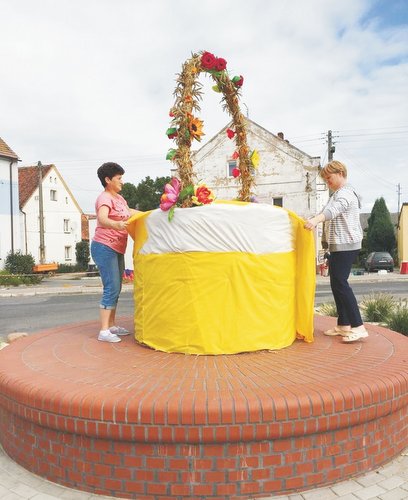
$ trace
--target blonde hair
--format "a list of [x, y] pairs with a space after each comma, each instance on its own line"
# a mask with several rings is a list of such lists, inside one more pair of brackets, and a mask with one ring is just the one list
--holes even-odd
[[324, 179], [330, 175], [336, 173], [340, 174], [345, 178], [347, 178], [347, 170], [346, 166], [342, 163], [336, 160], [333, 160], [324, 166], [320, 173], [320, 176]]

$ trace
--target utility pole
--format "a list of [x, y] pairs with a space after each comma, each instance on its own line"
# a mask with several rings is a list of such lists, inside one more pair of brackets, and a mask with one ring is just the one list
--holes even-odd
[[330, 129], [327, 134], [328, 152], [328, 162], [331, 162], [333, 159], [333, 154], [335, 151], [335, 145], [333, 144], [332, 137], [332, 132]]
[[397, 186], [398, 202], [398, 215], [400, 212], [400, 208], [401, 192], [401, 186], [399, 182]]
[[39, 179], [39, 222], [40, 244], [40, 264], [44, 264], [45, 260], [45, 254], [44, 233], [44, 229], [43, 206], [43, 200], [42, 177], [42, 165], [41, 161], [38, 161]]

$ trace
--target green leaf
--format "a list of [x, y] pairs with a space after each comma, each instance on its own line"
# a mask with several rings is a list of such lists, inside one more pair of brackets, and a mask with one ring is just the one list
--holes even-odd
[[172, 206], [169, 211], [168, 214], [168, 221], [171, 222], [174, 216], [175, 206]]
[[177, 150], [175, 149], [170, 149], [167, 154], [166, 156], [166, 160], [172, 160], [176, 154]]
[[189, 196], [195, 195], [194, 194], [194, 186], [192, 185], [188, 185], [190, 186], [186, 186], [180, 193], [179, 196], [179, 200], [183, 201], [183, 200]]

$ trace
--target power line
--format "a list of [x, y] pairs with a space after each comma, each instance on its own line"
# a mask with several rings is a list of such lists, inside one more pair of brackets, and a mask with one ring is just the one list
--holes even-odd
[[356, 137], [367, 136], [378, 135], [382, 136], [387, 135], [404, 134], [408, 134], [408, 128], [406, 131], [394, 132], [379, 132], [365, 133], [346, 135], [340, 135], [340, 137]]
[[368, 178], [372, 178], [376, 179], [376, 181], [384, 185], [385, 188], [390, 189], [392, 188], [394, 191], [396, 183], [394, 182], [388, 181], [382, 177], [378, 176], [371, 170], [362, 166], [360, 163], [351, 158], [347, 155], [348, 150], [341, 145], [340, 144], [342, 150], [346, 150], [346, 154], [343, 153], [343, 155], [351, 164], [356, 166], [359, 170], [365, 172], [363, 173], [367, 174]]
[[368, 129], [370, 128], [358, 129], [347, 129], [340, 131], [335, 131], [336, 133], [343, 132], [358, 132], [362, 131], [364, 132], [368, 131], [381, 130], [400, 129], [403, 128], [408, 129], [408, 125], [403, 125], [401, 126], [383, 127]]

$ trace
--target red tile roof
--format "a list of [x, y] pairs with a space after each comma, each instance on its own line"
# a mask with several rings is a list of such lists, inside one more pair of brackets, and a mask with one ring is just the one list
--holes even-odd
[[[28, 167], [22, 167], [18, 168], [19, 197], [20, 210], [22, 209], [36, 189], [39, 184], [39, 170], [37, 166], [32, 166]], [[44, 179], [45, 176], [54, 165], [42, 165], [42, 176]]]
[[16, 153], [5, 143], [3, 139], [0, 138], [0, 156], [13, 159], [19, 159]]

